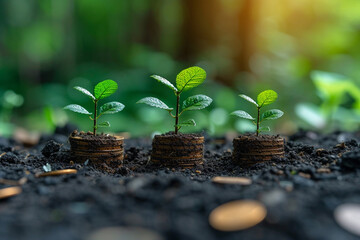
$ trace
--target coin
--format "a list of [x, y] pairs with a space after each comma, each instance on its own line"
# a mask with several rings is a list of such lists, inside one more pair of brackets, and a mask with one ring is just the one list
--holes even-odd
[[7, 187], [9, 188], [0, 189], [0, 199], [4, 199], [7, 198], [20, 194], [22, 191], [23, 190], [19, 187]]
[[217, 176], [212, 179], [212, 182], [222, 184], [231, 184], [246, 185], [250, 185], [252, 182], [252, 180], [248, 178], [244, 177], [225, 177]]
[[51, 176], [55, 176], [67, 174], [76, 174], [77, 172], [77, 170], [75, 169], [61, 169], [63, 170], [59, 170], [47, 172], [44, 173], [36, 174], [36, 177], [42, 177]]
[[350, 232], [358, 236], [360, 236], [360, 204], [354, 204], [346, 203], [348, 204], [343, 204], [337, 207], [334, 212], [334, 217], [336, 221], [341, 227]]
[[246, 229], [254, 226], [261, 222], [266, 216], [267, 212], [265, 206], [261, 203], [257, 201], [253, 200], [239, 200], [237, 201], [233, 201], [219, 206], [212, 211], [209, 217], [209, 222], [212, 227], [218, 230], [223, 231], [234, 231]]
[[27, 178], [26, 177], [22, 177], [20, 180], [16, 181], [17, 180], [0, 179], [0, 184], [13, 185], [23, 185], [27, 182]]
[[108, 227], [97, 230], [91, 234], [90, 235], [86, 240], [163, 240], [164, 238], [162, 237], [157, 233], [151, 230], [139, 227]]

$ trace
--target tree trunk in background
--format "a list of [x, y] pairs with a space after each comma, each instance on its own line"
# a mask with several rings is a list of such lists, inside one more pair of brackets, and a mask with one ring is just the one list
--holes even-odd
[[[218, 0], [182, 0], [183, 10], [183, 15], [182, 38], [182, 43], [179, 47], [179, 58], [184, 61], [189, 62], [199, 59], [199, 54], [209, 51], [217, 46], [221, 37], [217, 35], [219, 28], [225, 24], [229, 24], [225, 27], [230, 28], [230, 37], [237, 40], [227, 47], [233, 50], [234, 68], [229, 72], [222, 72], [222, 76], [218, 76], [217, 80], [228, 86], [234, 86], [235, 76], [240, 72], [251, 72], [250, 64], [250, 60], [255, 51], [255, 35], [256, 18], [255, 14], [256, 0], [243, 0], [240, 2], [241, 6], [234, 17], [229, 16], [229, 19], [236, 21], [236, 23], [227, 21], [223, 19], [218, 19], [223, 4]], [[237, 8], [238, 1], [233, 5]]]
[[159, 42], [160, 30], [159, 24], [157, 17], [161, 2], [157, 0], [153, 0], [149, 6], [148, 10], [145, 15], [144, 18], [142, 36], [142, 40], [141, 42], [148, 46], [152, 46], [154, 49], [159, 50], [161, 46], [159, 46], [160, 40]]
[[243, 5], [240, 11], [238, 16], [239, 24], [239, 28], [237, 32], [237, 39], [239, 39], [239, 44], [238, 51], [235, 57], [235, 60], [237, 64], [237, 71], [244, 72], [251, 72], [250, 64], [250, 60], [255, 51], [255, 40], [256, 42], [255, 35], [256, 18], [255, 14], [255, 4], [256, 0], [243, 0]]
[[182, 35], [182, 42], [179, 48], [179, 59], [186, 61], [193, 61], [201, 53], [216, 45], [216, 14], [219, 4], [218, 0], [182, 0], [183, 9], [183, 16]]

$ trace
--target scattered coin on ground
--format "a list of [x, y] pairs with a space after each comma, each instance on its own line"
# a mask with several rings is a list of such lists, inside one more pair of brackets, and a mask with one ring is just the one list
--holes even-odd
[[77, 170], [75, 169], [62, 169], [64, 170], [59, 170], [53, 171], [37, 174], [36, 173], [36, 177], [42, 177], [51, 176], [55, 176], [67, 174], [76, 174], [77, 172]]
[[337, 207], [334, 212], [334, 216], [336, 221], [341, 227], [350, 232], [358, 236], [360, 236], [360, 204], [354, 204], [346, 203], [348, 204], [343, 204]]
[[13, 185], [23, 185], [27, 182], [27, 178], [25, 177], [22, 178], [17, 181], [16, 180], [0, 179], [0, 184]]
[[4, 199], [20, 194], [22, 191], [23, 190], [19, 187], [10, 187], [6, 188], [0, 189], [0, 199]]
[[318, 173], [331, 173], [331, 170], [328, 168], [320, 168], [315, 171]]
[[233, 201], [222, 205], [218, 207], [212, 211], [209, 217], [209, 222], [212, 227], [218, 230], [223, 231], [234, 231], [246, 229], [254, 226], [261, 222], [266, 217], [267, 211], [264, 205], [258, 201], [252, 200], [239, 200], [237, 201]]
[[248, 178], [244, 177], [224, 177], [219, 176], [212, 178], [212, 182], [222, 184], [231, 184], [246, 185], [250, 185], [252, 182], [252, 180]]
[[143, 228], [137, 227], [106, 227], [108, 228], [104, 228], [97, 230], [91, 234], [90, 235], [86, 240], [162, 240], [165, 238], [163, 238], [157, 233], [151, 230]]

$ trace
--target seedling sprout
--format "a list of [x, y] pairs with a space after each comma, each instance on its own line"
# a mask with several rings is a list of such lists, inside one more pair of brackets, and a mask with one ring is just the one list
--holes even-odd
[[188, 98], [183, 102], [181, 110], [180, 109], [180, 97], [183, 92], [191, 89], [203, 83], [206, 78], [206, 71], [199, 67], [195, 66], [181, 71], [176, 78], [176, 88], [172, 83], [166, 79], [160, 76], [156, 75], [150, 76], [161, 83], [165, 85], [173, 91], [176, 97], [176, 102], [175, 115], [171, 112], [175, 109], [169, 107], [163, 102], [157, 98], [153, 97], [147, 97], [140, 100], [136, 103], [142, 103], [168, 111], [169, 113], [175, 120], [174, 128], [177, 135], [180, 128], [186, 126], [196, 126], [196, 123], [194, 119], [190, 119], [179, 123], [179, 119], [182, 114], [186, 111], [203, 109], [210, 105], [212, 101], [210, 97], [201, 94], [192, 96]]
[[94, 114], [90, 112], [83, 107], [79, 105], [75, 104], [71, 104], [63, 108], [77, 113], [88, 115], [93, 122], [93, 135], [96, 135], [96, 130], [97, 132], [98, 127], [110, 127], [110, 123], [107, 121], [102, 122], [98, 125], [98, 120], [102, 115], [107, 114], [113, 114], [119, 112], [123, 110], [125, 106], [121, 103], [115, 101], [106, 103], [100, 107], [98, 115], [98, 104], [99, 100], [103, 99], [110, 96], [115, 93], [118, 88], [118, 86], [116, 82], [112, 80], [104, 80], [96, 85], [94, 89], [94, 94], [90, 93], [87, 89], [77, 86], [73, 88], [79, 91], [91, 98], [94, 104]]
[[241, 94], [239, 96], [249, 102], [255, 105], [257, 109], [257, 117], [255, 118], [253, 117], [248, 113], [242, 110], [235, 111], [230, 114], [238, 117], [251, 120], [256, 127], [256, 136], [258, 136], [260, 132], [266, 131], [270, 131], [270, 127], [263, 127], [262, 128], [261, 123], [266, 120], [271, 120], [280, 118], [284, 113], [281, 110], [275, 109], [268, 110], [266, 111], [260, 115], [261, 110], [263, 106], [269, 105], [274, 102], [275, 102], [278, 96], [276, 92], [272, 90], [266, 90], [262, 92], [257, 96], [257, 101], [254, 100], [248, 96]]

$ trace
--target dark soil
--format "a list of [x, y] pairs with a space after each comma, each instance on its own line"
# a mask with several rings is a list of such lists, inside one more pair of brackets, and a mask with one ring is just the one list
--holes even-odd
[[268, 141], [277, 140], [281, 138], [281, 136], [279, 135], [266, 135], [260, 134], [262, 135], [257, 136], [254, 134], [244, 134], [246, 135], [242, 135], [238, 136], [238, 138], [251, 141]]
[[74, 130], [71, 134], [72, 137], [80, 137], [85, 140], [93, 140], [97, 141], [108, 140], [113, 140], [117, 139], [115, 137], [108, 134], [105, 134], [103, 133], [95, 135], [91, 132], [86, 132], [86, 133], [82, 131], [78, 132], [77, 130]]
[[193, 139], [195, 137], [201, 137], [202, 135], [203, 134], [195, 133], [184, 133], [178, 132], [176, 135], [174, 131], [172, 131], [159, 135], [162, 136], [171, 136], [184, 138], [188, 138]]
[[[149, 160], [151, 145], [151, 139], [125, 139], [125, 157], [123, 166], [116, 169], [113, 174], [103, 170], [98, 170], [88, 164], [77, 164], [71, 165], [67, 137], [60, 132], [51, 136], [44, 136], [39, 144], [31, 149], [24, 149], [20, 144], [8, 139], [0, 138], [0, 153], [5, 153], [0, 159], [0, 179], [18, 180], [26, 176], [28, 180], [22, 187], [23, 191], [20, 195], [0, 201], [0, 240], [20, 240], [24, 239], [45, 240], [76, 240], [85, 239], [95, 230], [110, 226], [133, 226], [144, 227], [158, 233], [166, 239], [204, 239], [208, 240], [221, 239], [275, 239], [279, 240], [302, 239], [350, 240], [359, 239], [338, 226], [333, 217], [333, 211], [341, 203], [360, 203], [360, 157], [359, 146], [360, 134], [337, 132], [333, 134], [323, 135], [313, 132], [300, 131], [286, 141], [284, 158], [257, 164], [250, 168], [246, 168], [233, 164], [231, 159], [232, 139], [206, 137], [204, 164], [191, 169], [169, 168], [153, 165]], [[255, 227], [242, 231], [226, 233], [213, 230], [208, 223], [209, 212], [221, 204], [238, 199], [255, 199], [264, 203], [268, 211], [266, 219]], [[215, 176], [247, 176], [254, 182], [249, 186], [213, 184], [210, 179]], [[47, 163], [51, 164], [53, 170], [68, 168], [78, 168], [78, 174], [53, 177], [36, 178], [34, 173], [43, 172], [42, 166]]]

